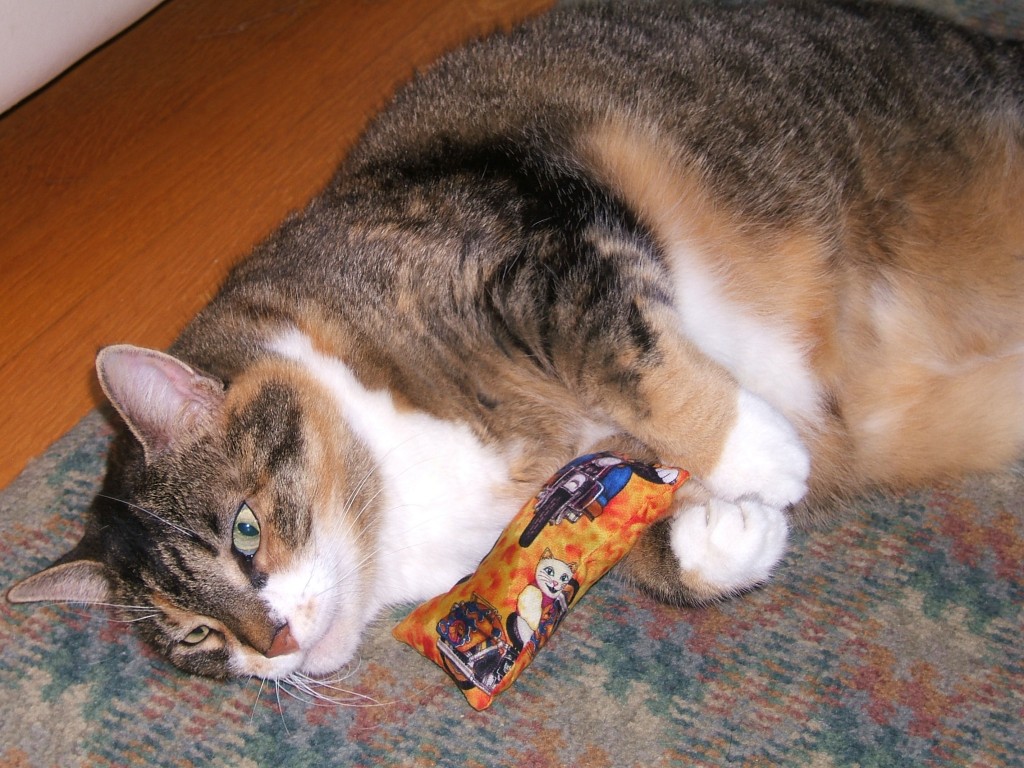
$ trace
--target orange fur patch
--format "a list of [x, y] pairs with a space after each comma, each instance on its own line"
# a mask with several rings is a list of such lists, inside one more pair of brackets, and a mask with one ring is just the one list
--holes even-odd
[[[812, 423], [797, 422], [814, 454], [813, 488], [822, 493], [857, 489], [865, 484], [917, 482], [955, 471], [995, 468], [1019, 455], [1024, 441], [1024, 277], [1024, 153], [1014, 138], [993, 136], [963, 141], [963, 168], [944, 166], [939, 158], [908, 157], [871, 166], [871, 157], [865, 157], [866, 201], [846, 212], [844, 240], [836, 242], [812, 225], [785, 228], [741, 218], [712, 196], [697, 167], [654, 130], [611, 119], [580, 137], [581, 148], [603, 180], [620, 193], [670, 252], [680, 246], [697, 253], [728, 297], [754, 315], [782, 324], [805, 346], [809, 363], [834, 409]], [[883, 217], [876, 200], [885, 191], [895, 196]]]

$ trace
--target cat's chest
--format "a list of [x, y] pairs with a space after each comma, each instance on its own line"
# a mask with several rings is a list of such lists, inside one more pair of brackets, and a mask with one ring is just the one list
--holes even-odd
[[503, 447], [485, 444], [467, 425], [440, 419], [423, 412], [399, 407], [388, 391], [366, 389], [344, 362], [317, 351], [304, 334], [292, 330], [271, 343], [272, 350], [301, 364], [329, 395], [348, 427], [373, 455], [382, 490], [373, 506], [379, 516], [379, 586], [384, 602], [418, 599], [441, 592], [472, 570], [519, 508], [496, 492], [509, 483], [510, 454]]

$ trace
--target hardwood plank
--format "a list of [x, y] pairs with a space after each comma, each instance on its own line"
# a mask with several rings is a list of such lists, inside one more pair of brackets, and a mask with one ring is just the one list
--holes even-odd
[[99, 402], [91, 361], [100, 345], [122, 341], [163, 348], [210, 296], [230, 265], [321, 187], [366, 120], [409, 73], [459, 41], [547, 8], [551, 0], [389, 0], [385, 2], [325, 2], [273, 0], [171, 0], [43, 91], [0, 118], [0, 421], [0, 485], [6, 484], [21, 468]]

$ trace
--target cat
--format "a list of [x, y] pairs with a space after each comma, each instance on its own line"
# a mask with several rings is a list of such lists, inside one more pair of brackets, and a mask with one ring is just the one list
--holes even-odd
[[324, 191], [239, 264], [167, 353], [117, 344], [97, 355], [99, 382], [123, 423], [80, 544], [53, 565], [10, 589], [9, 600], [100, 602], [147, 609], [137, 626], [145, 642], [183, 670], [210, 676], [328, 676], [352, 660], [366, 624], [386, 605], [428, 598], [472, 571], [519, 507], [555, 469], [581, 453], [610, 448], [691, 471], [672, 518], [650, 529], [621, 567], [630, 583], [669, 603], [705, 603], [763, 585], [783, 555], [791, 525], [827, 519], [836, 499], [872, 487], [898, 487], [1002, 466], [1021, 455], [1024, 434], [1024, 45], [985, 38], [919, 11], [860, 2], [769, 1], [737, 6], [620, 4], [565, 9], [451, 52], [402, 88], [370, 125]]
[[578, 564], [566, 562], [555, 557], [550, 549], [545, 549], [538, 561], [533, 581], [520, 592], [517, 599], [517, 609], [511, 618], [509, 635], [515, 638], [520, 649], [527, 643], [536, 638], [538, 646], [545, 643], [568, 609], [578, 587], [573, 578]]

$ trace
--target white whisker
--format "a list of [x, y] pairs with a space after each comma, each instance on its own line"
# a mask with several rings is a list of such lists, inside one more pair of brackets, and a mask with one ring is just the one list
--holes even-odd
[[101, 493], [97, 496], [122, 504], [139, 511], [176, 530], [188, 536], [195, 538], [200, 538], [198, 533], [193, 530], [170, 521], [165, 518], [146, 508], [134, 503], [108, 495]]
[[275, 694], [279, 713], [286, 732], [290, 737], [291, 733], [288, 727], [286, 719], [284, 715], [284, 709], [282, 704], [280, 695], [281, 689], [281, 685], [279, 680], [274, 680], [275, 690]]
[[124, 620], [118, 620], [110, 619], [116, 623], [129, 624], [140, 622], [146, 620], [153, 619], [159, 617], [161, 614], [158, 612], [130, 619]]
[[257, 707], [261, 696], [267, 682], [265, 678], [260, 678], [260, 685], [255, 698], [250, 716], [250, 726], [253, 724]]
[[315, 706], [379, 707], [387, 705], [370, 696], [350, 689], [340, 687], [335, 684], [353, 675], [353, 671], [349, 670], [339, 677], [324, 679], [315, 678], [299, 673], [294, 673], [283, 678], [278, 683], [285, 693], [296, 699]]
[[155, 609], [152, 605], [135, 605], [121, 604], [106, 602], [96, 602], [86, 603], [91, 606], [100, 606], [131, 611], [151, 611]]
[[[122, 619], [107, 616], [106, 621], [115, 624], [130, 624], [152, 619], [159, 617], [161, 615], [159, 611], [156, 611], [151, 607], [147, 609], [150, 613], [128, 619]], [[72, 614], [81, 618], [91, 618], [96, 614], [85, 613], [77, 611], [71, 611]]]
[[69, 603], [57, 602], [53, 604], [63, 607], [70, 613], [81, 618], [91, 619], [98, 614], [85, 612], [76, 609], [80, 607], [96, 607], [109, 608], [129, 614], [133, 612], [143, 613], [146, 615], [136, 616], [129, 618], [118, 618], [107, 615], [106, 621], [117, 624], [128, 624], [135, 623], [156, 618], [162, 615], [160, 611], [156, 609], [151, 605], [129, 605], [95, 601]]

